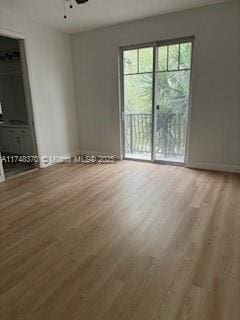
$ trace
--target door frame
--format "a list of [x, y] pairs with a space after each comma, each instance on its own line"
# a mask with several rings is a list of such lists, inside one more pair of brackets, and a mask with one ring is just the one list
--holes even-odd
[[[20, 58], [22, 74], [26, 103], [26, 107], [28, 119], [28, 124], [31, 134], [33, 150], [34, 155], [39, 158], [39, 152], [37, 139], [35, 126], [32, 95], [31, 82], [31, 78], [30, 69], [28, 61], [27, 39], [25, 35], [11, 30], [5, 29], [0, 29], [0, 36], [1, 36], [18, 40], [20, 53]], [[3, 165], [2, 163], [1, 152], [0, 155], [0, 183], [6, 180], [5, 178]], [[39, 161], [35, 163], [35, 169], [40, 169], [40, 165]]]
[[1, 152], [0, 153], [0, 182], [6, 181], [5, 180], [5, 175], [2, 161]]
[[[193, 60], [194, 46], [195, 36], [188, 36], [184, 37], [170, 39], [131, 45], [123, 46], [119, 48], [119, 79], [120, 83], [119, 88], [119, 96], [120, 104], [119, 102], [120, 126], [120, 154], [122, 160], [126, 160], [157, 163], [161, 164], [177, 166], [186, 166], [188, 159], [190, 136], [191, 108], [192, 110], [192, 89], [193, 67]], [[155, 148], [156, 126], [156, 100], [156, 82], [157, 60], [157, 48], [161, 46], [180, 43], [186, 42], [191, 42], [192, 44], [191, 60], [190, 83], [189, 99], [188, 112], [188, 119], [186, 137], [186, 145], [185, 149], [184, 162], [182, 163], [168, 161], [156, 160], [154, 156], [155, 154]], [[123, 55], [124, 51], [138, 49], [147, 48], [149, 47], [153, 47], [153, 69], [152, 110], [152, 124], [151, 147], [152, 147], [151, 154], [151, 160], [127, 158], [125, 154], [125, 128], [124, 105], [124, 74]]]

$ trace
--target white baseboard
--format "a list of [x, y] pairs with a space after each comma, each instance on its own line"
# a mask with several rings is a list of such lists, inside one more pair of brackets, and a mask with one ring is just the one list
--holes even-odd
[[240, 166], [231, 165], [221, 164], [212, 163], [198, 162], [190, 162], [186, 164], [186, 166], [187, 168], [198, 169], [208, 170], [217, 171], [227, 172], [240, 173]]

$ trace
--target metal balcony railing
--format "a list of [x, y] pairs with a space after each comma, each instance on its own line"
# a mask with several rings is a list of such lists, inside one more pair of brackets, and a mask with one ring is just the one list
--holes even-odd
[[[155, 138], [156, 152], [165, 156], [183, 156], [185, 152], [186, 135], [187, 125], [187, 116], [183, 113], [169, 113], [171, 112], [161, 113], [158, 112], [156, 119], [156, 134]], [[125, 114], [125, 151], [127, 154], [142, 153], [151, 153], [152, 129], [152, 113], [132, 113], [130, 114]]]

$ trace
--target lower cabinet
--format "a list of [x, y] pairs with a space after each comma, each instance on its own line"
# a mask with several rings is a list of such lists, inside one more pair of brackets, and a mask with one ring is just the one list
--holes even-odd
[[32, 155], [33, 153], [31, 134], [29, 128], [27, 127], [23, 127], [5, 126], [1, 127], [0, 125], [0, 152], [5, 153], [23, 155]]

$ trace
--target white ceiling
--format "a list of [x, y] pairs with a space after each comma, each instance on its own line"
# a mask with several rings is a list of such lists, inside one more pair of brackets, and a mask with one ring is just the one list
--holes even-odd
[[74, 0], [72, 0], [74, 7], [72, 10], [68, 9], [67, 12], [69, 16], [67, 20], [63, 20], [63, 6], [64, 0], [0, 0], [0, 10], [5, 10], [15, 15], [24, 17], [65, 32], [70, 33], [74, 33], [86, 30], [110, 25], [165, 13], [177, 11], [226, 1], [228, 0], [89, 0], [89, 2], [78, 6]]

